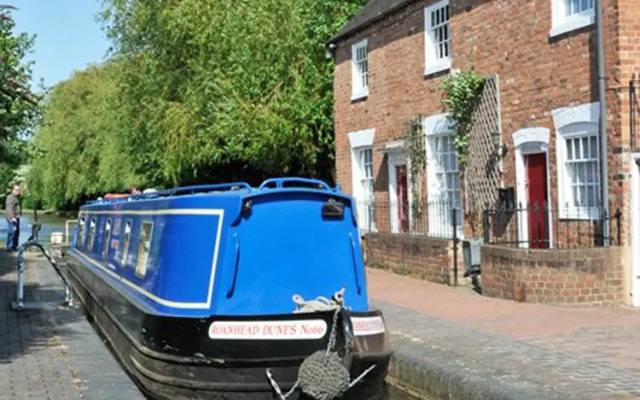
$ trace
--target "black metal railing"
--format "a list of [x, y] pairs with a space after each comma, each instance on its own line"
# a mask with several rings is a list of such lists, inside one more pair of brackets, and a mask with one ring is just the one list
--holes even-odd
[[393, 202], [375, 201], [373, 202], [356, 202], [360, 230], [364, 232], [392, 233], [435, 237], [442, 238], [452, 238], [454, 233], [459, 237], [462, 232], [462, 216], [459, 205], [455, 205], [447, 201], [430, 201], [419, 204], [412, 204]]
[[[519, 205], [510, 207], [486, 208], [483, 214], [483, 223], [484, 243], [488, 244], [537, 249], [564, 248], [588, 248], [620, 245], [621, 241], [622, 212], [618, 208], [598, 206], [590, 207], [576, 207], [552, 208], [545, 203], [540, 205], [526, 206]], [[609, 231], [609, 235], [604, 234]]]
[[640, 77], [637, 77], [635, 73], [629, 83], [629, 111], [630, 133], [630, 147], [633, 152], [640, 150], [638, 146], [640, 146], [640, 139], [637, 137], [638, 133], [638, 127], [639, 123], [638, 119], [640, 116], [640, 106], [638, 103], [636, 91], [637, 88], [640, 84]]
[[388, 202], [383, 201], [365, 202], [356, 202], [359, 225], [362, 234], [373, 233], [389, 233], [403, 235], [429, 237], [450, 240], [452, 245], [452, 257], [453, 285], [457, 287], [459, 270], [458, 263], [458, 253], [459, 243], [463, 233], [462, 215], [460, 204], [456, 204], [449, 201], [440, 201], [432, 200], [430, 201], [410, 204], [406, 202]]

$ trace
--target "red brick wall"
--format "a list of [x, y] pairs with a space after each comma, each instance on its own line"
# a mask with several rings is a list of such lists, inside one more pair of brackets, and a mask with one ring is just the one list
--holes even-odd
[[[552, 26], [551, 0], [451, 0], [452, 60], [453, 68], [467, 69], [473, 65], [480, 74], [498, 74], [500, 78], [501, 98], [502, 139], [510, 148], [503, 162], [504, 169], [503, 180], [505, 186], [515, 186], [514, 154], [512, 136], [519, 129], [538, 126], [551, 129], [549, 153], [551, 197], [552, 205], [557, 205], [557, 175], [555, 149], [555, 132], [551, 113], [552, 109], [598, 101], [597, 46], [595, 25], [551, 39], [548, 34]], [[374, 149], [380, 149], [387, 142], [403, 136], [403, 121], [419, 114], [430, 115], [441, 113], [440, 101], [442, 94], [439, 88], [444, 74], [424, 77], [424, 7], [435, 1], [420, 0], [381, 20], [337, 44], [334, 89], [336, 144], [336, 177], [346, 192], [350, 192], [352, 184], [351, 150], [348, 139], [348, 132], [371, 128], [376, 129]], [[630, 74], [640, 49], [637, 33], [637, 3], [633, 0], [604, 0], [606, 53], [610, 147], [609, 158], [612, 200], [623, 206], [628, 187], [624, 174], [628, 172], [626, 152], [622, 147], [629, 144], [621, 135], [623, 128], [623, 100], [615, 87]], [[369, 42], [369, 95], [365, 100], [351, 101], [351, 44], [366, 38]], [[388, 182], [381, 152], [374, 151], [374, 170], [376, 199], [387, 200]], [[634, 11], [621, 18], [622, 9]]]
[[[389, 270], [399, 274], [406, 275], [436, 283], [453, 284], [453, 250], [451, 240], [420, 236], [377, 233], [372, 233], [365, 236], [365, 255], [367, 267]], [[461, 279], [463, 271], [457, 276]]]
[[482, 246], [482, 285], [483, 295], [525, 302], [565, 305], [619, 306], [627, 303], [624, 285], [627, 247], [618, 247], [568, 250], [534, 250], [518, 249], [490, 246]]

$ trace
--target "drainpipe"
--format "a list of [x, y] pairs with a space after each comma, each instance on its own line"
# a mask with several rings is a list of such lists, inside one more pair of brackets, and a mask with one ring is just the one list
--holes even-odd
[[[599, 90], [600, 116], [600, 121], [599, 125], [600, 131], [601, 179], [602, 201], [603, 211], [609, 213], [609, 184], [608, 180], [607, 137], [606, 110], [605, 74], [603, 16], [603, 0], [596, 0], [596, 13], [597, 35], [598, 68]], [[610, 224], [605, 222], [603, 227], [604, 245], [607, 246], [610, 244]], [[610, 221], [611, 216], [607, 215]]]

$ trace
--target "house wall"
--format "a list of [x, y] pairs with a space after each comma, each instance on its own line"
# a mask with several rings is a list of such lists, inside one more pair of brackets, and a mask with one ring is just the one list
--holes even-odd
[[625, 271], [627, 267], [629, 248], [623, 246], [619, 247], [561, 250], [528, 250], [490, 246], [482, 246], [482, 285], [483, 295], [525, 302], [565, 305], [617, 306], [629, 304], [628, 290], [625, 286]]
[[[551, 39], [548, 34], [552, 26], [551, 0], [530, 0], [515, 2], [508, 0], [451, 0], [452, 68], [466, 70], [472, 66], [481, 75], [497, 74], [500, 80], [501, 136], [509, 150], [503, 161], [503, 186], [516, 186], [513, 133], [523, 128], [542, 127], [550, 130], [549, 153], [549, 174], [552, 205], [558, 205], [555, 131], [552, 109], [598, 102], [597, 47], [595, 24]], [[422, 0], [416, 2], [339, 42], [336, 48], [335, 90], [336, 172], [337, 179], [347, 193], [352, 191], [352, 154], [348, 137], [349, 132], [375, 128], [374, 158], [375, 197], [377, 201], [388, 201], [388, 177], [384, 153], [379, 151], [385, 143], [403, 136], [403, 120], [422, 114], [427, 116], [441, 113], [442, 91], [438, 88], [447, 72], [429, 76], [424, 75], [425, 57], [424, 7], [435, 2]], [[622, 129], [621, 106], [615, 88], [608, 91], [609, 105], [609, 167], [613, 200], [623, 204], [626, 185], [615, 180], [625, 158], [621, 133]], [[623, 41], [619, 37], [620, 13], [623, 2], [632, 9], [631, 0], [604, 0], [607, 77], [607, 85], [613, 87], [621, 80], [623, 68], [618, 57]], [[369, 39], [369, 94], [366, 99], [351, 101], [351, 45], [364, 39]], [[628, 34], [632, 35], [634, 20], [627, 22]], [[628, 54], [628, 63], [635, 62], [635, 54]], [[637, 51], [637, 38], [633, 35], [633, 49]]]

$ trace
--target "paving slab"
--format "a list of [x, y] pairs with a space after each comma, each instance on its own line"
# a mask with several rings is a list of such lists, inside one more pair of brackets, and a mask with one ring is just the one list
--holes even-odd
[[[16, 280], [16, 254], [0, 251], [0, 400], [24, 400], [28, 399], [47, 400], [71, 400], [75, 399], [90, 400], [144, 400], [145, 398], [119, 364], [77, 305], [73, 308], [55, 307], [45, 310], [24, 310], [18, 311], [11, 309], [10, 304], [15, 298]], [[25, 257], [25, 300], [60, 304], [64, 299], [63, 287], [54, 270], [42, 255], [26, 252]]]
[[480, 399], [582, 399], [587, 400], [640, 399], [640, 311], [632, 309], [587, 309], [555, 307], [537, 304], [527, 304], [485, 297], [468, 290], [455, 289], [370, 268], [368, 275], [369, 289], [374, 305], [382, 309], [391, 332], [394, 351], [392, 378], [414, 390], [438, 398], [469, 400]]

